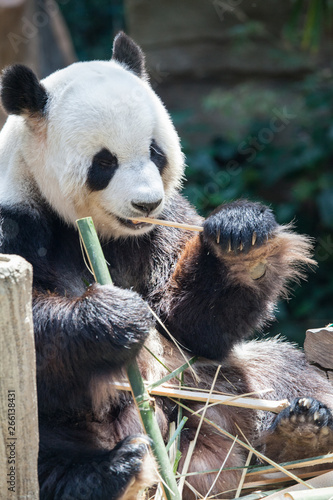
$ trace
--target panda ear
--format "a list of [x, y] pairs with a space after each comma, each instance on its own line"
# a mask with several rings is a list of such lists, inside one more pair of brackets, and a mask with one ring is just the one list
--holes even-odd
[[5, 110], [8, 114], [25, 115], [30, 115], [43, 114], [44, 112], [48, 97], [47, 93], [44, 87], [40, 82], [32, 70], [25, 66], [20, 64], [16, 64], [5, 69], [2, 74], [0, 90], [0, 95], [2, 104]]
[[113, 47], [113, 51], [112, 60], [125, 64], [125, 65], [138, 76], [143, 79], [148, 79], [145, 64], [145, 57], [143, 52], [139, 46], [128, 36], [124, 32], [120, 31], [117, 35], [114, 40]]

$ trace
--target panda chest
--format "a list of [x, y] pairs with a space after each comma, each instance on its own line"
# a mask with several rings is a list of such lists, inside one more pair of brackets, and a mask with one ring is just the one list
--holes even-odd
[[139, 247], [135, 249], [121, 249], [115, 252], [105, 252], [105, 256], [108, 263], [111, 276], [114, 284], [122, 288], [131, 289], [144, 296], [147, 292], [148, 284], [151, 280], [150, 264], [149, 253], [141, 251]]

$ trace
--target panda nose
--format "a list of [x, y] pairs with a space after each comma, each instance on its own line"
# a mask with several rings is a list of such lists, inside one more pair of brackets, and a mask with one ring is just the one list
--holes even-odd
[[139, 202], [138, 203], [132, 202], [132, 206], [137, 210], [144, 213], [147, 216], [152, 212], [161, 204], [162, 200], [161, 198], [160, 200], [151, 203]]

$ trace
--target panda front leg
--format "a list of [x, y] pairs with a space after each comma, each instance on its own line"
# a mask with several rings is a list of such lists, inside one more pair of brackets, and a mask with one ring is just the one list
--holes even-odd
[[[33, 309], [37, 362], [37, 381], [39, 410], [40, 434], [39, 477], [41, 488], [41, 500], [133, 500], [143, 485], [152, 485], [154, 478], [152, 468], [147, 466], [147, 447], [140, 438], [131, 436], [122, 441], [114, 448], [117, 437], [112, 434], [112, 410], [116, 411], [118, 402], [112, 403], [112, 392], [106, 385], [139, 351], [148, 335], [153, 323], [153, 319], [144, 301], [134, 292], [109, 286], [93, 285], [81, 296], [75, 298], [34, 291]], [[133, 430], [133, 424], [125, 421], [121, 424], [131, 432], [140, 432], [140, 426]], [[108, 429], [108, 440], [100, 429], [102, 425]]]
[[262, 328], [272, 317], [274, 307], [279, 297], [285, 293], [287, 281], [302, 278], [302, 266], [314, 264], [310, 257], [311, 251], [310, 239], [292, 232], [289, 228], [278, 225], [270, 209], [260, 204], [243, 200], [220, 206], [204, 223], [204, 232], [188, 241], [180, 257], [170, 281], [168, 290], [160, 306], [160, 314], [163, 315], [176, 338], [195, 353], [211, 359], [221, 360], [227, 355], [234, 344], [250, 335], [254, 330]]
[[143, 299], [135, 292], [118, 288], [114, 286], [93, 284], [82, 295], [74, 298], [43, 291], [33, 291], [33, 315], [36, 349], [38, 382], [42, 386], [45, 379], [51, 383], [57, 383], [56, 393], [50, 400], [45, 393], [43, 400], [49, 411], [56, 409], [51, 405], [75, 405], [75, 398], [71, 400], [57, 396], [57, 390], [61, 392], [71, 384], [73, 388], [86, 389], [90, 379], [96, 374], [119, 369], [136, 356], [147, 338], [154, 323], [152, 315]]

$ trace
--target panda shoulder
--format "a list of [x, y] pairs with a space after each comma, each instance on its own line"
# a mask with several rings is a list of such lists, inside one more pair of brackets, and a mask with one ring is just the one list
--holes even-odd
[[13, 253], [21, 255], [27, 258], [37, 244], [40, 246], [43, 241], [47, 242], [50, 233], [46, 214], [40, 212], [24, 204], [23, 205], [15, 204], [9, 205], [0, 203], [0, 249], [1, 253]]

